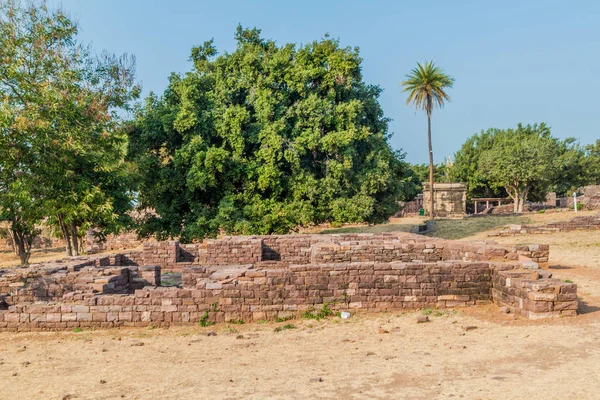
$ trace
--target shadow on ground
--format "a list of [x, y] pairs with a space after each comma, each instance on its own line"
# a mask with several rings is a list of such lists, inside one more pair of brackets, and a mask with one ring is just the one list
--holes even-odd
[[579, 306], [577, 312], [577, 313], [582, 315], [585, 314], [590, 314], [598, 312], [600, 312], [600, 307], [593, 305], [590, 304], [586, 301], [580, 299], [579, 302]]

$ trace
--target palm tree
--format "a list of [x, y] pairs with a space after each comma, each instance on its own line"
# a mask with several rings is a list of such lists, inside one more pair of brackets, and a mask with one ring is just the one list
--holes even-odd
[[435, 215], [434, 209], [433, 170], [434, 166], [431, 136], [431, 115], [434, 107], [443, 108], [445, 101], [451, 101], [445, 90], [453, 86], [454, 79], [433, 63], [433, 60], [423, 64], [417, 63], [417, 67], [412, 70], [406, 77], [406, 80], [401, 83], [403, 87], [403, 92], [410, 92], [406, 104], [408, 105], [413, 104], [416, 110], [422, 110], [426, 112], [428, 121], [429, 170], [430, 198], [430, 216], [432, 220]]

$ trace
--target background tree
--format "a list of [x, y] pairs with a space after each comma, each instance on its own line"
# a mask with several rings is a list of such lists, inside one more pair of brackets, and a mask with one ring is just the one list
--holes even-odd
[[[585, 149], [573, 138], [568, 138], [562, 141], [556, 141], [556, 155], [553, 160], [556, 167], [556, 171], [547, 190], [555, 192], [560, 197], [569, 196], [578, 188], [586, 185], [591, 182], [591, 170], [587, 169], [586, 154]], [[544, 199], [547, 193], [543, 193]]]
[[585, 170], [588, 179], [586, 184], [591, 184], [596, 185], [600, 184], [600, 138], [595, 143], [585, 146], [584, 170]]
[[[574, 138], [568, 138], [562, 141], [550, 136], [554, 143], [555, 149], [553, 156], [554, 173], [549, 182], [545, 181], [537, 183], [530, 188], [526, 200], [533, 201], [545, 201], [546, 196], [549, 191], [555, 191], [560, 197], [569, 194], [578, 187], [588, 184], [592, 181], [590, 174], [593, 168], [589, 166], [588, 156], [589, 152], [582, 148]], [[504, 197], [508, 196], [504, 186], [493, 184], [484, 170], [480, 169], [479, 160], [482, 153], [495, 148], [498, 138], [504, 134], [502, 130], [493, 128], [470, 137], [454, 155], [455, 160], [453, 166], [449, 169], [450, 181], [458, 181], [467, 182], [467, 198], [482, 197]]]
[[450, 98], [446, 92], [446, 89], [453, 87], [454, 79], [445, 73], [431, 61], [422, 64], [418, 63], [416, 67], [406, 76], [406, 80], [401, 83], [404, 92], [409, 92], [406, 104], [408, 105], [412, 104], [416, 110], [421, 110], [426, 112], [428, 124], [429, 174], [429, 181], [431, 193], [430, 216], [433, 220], [435, 216], [434, 203], [434, 170], [433, 155], [431, 135], [431, 115], [435, 107], [442, 108], [446, 101], [450, 101]]
[[[411, 164], [410, 167], [415, 176], [415, 183], [417, 186], [417, 191], [419, 192], [423, 191], [423, 187], [422, 182], [429, 182], [429, 174], [430, 170], [429, 165], [425, 164]], [[452, 164], [447, 162], [446, 163], [434, 164], [434, 182], [452, 182], [451, 178], [449, 174], [452, 169]]]
[[493, 148], [499, 129], [492, 128], [474, 135], [467, 139], [460, 149], [455, 153], [453, 166], [449, 171], [450, 180], [454, 182], [463, 182], [467, 183], [467, 195], [468, 199], [482, 197], [506, 197], [507, 194], [503, 187], [498, 187], [491, 184], [487, 177], [479, 167], [479, 160], [482, 153]]
[[[67, 251], [78, 245], [70, 239], [81, 234], [74, 232], [83, 220], [92, 224], [110, 217], [106, 211], [110, 196], [102, 192], [105, 188], [96, 181], [81, 184], [81, 179], [89, 180], [89, 171], [106, 174], [115, 161], [108, 151], [110, 144], [119, 147], [123, 157], [124, 144], [113, 138], [120, 121], [119, 110], [125, 109], [140, 90], [133, 82], [135, 60], [125, 55], [118, 57], [109, 54], [95, 55], [76, 40], [78, 28], [61, 10], [49, 10], [44, 1], [25, 3], [11, 0], [0, 4], [0, 124], [0, 176], [0, 217], [11, 225], [14, 238], [30, 243], [40, 221], [49, 216], [59, 221], [67, 244]], [[98, 160], [105, 160], [110, 163], [102, 165]], [[104, 197], [107, 201], [98, 201], [98, 196]], [[61, 214], [70, 209], [71, 215]], [[86, 171], [79, 169], [85, 163]]]
[[492, 186], [503, 187], [514, 202], [514, 212], [522, 212], [525, 200], [532, 189], [546, 187], [550, 184], [556, 172], [557, 166], [554, 159], [557, 153], [557, 142], [550, 134], [550, 130], [544, 123], [524, 126], [520, 124], [515, 130], [500, 131], [496, 133], [493, 147], [482, 152], [479, 158], [479, 167]]
[[192, 49], [193, 70], [183, 75], [171, 75], [169, 86], [162, 97], [149, 96], [144, 107], [139, 110], [130, 140], [129, 153], [141, 172], [139, 199], [141, 208], [153, 208], [156, 213], [147, 217], [141, 228], [141, 235], [156, 234], [161, 238], [175, 236], [185, 241], [216, 235], [220, 231], [232, 234], [256, 234], [285, 233], [298, 227], [322, 223], [366, 222], [373, 223], [383, 221], [398, 210], [398, 201], [415, 195], [414, 185], [410, 181], [402, 153], [392, 151], [389, 144], [388, 123], [377, 100], [381, 88], [363, 83], [358, 49], [342, 48], [337, 40], [326, 38], [298, 48], [292, 44], [277, 46], [274, 41], [262, 39], [259, 30], [238, 28], [236, 33], [237, 47], [233, 53], [219, 56], [211, 41]]

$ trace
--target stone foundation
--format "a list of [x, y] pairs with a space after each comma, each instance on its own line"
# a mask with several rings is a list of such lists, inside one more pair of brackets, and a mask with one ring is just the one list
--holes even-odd
[[[176, 242], [146, 242], [142, 250], [102, 257], [96, 256], [20, 269], [0, 270], [0, 330], [20, 331], [104, 327], [197, 324], [201, 321], [261, 320], [300, 314], [326, 305], [333, 310], [355, 310], [373, 311], [403, 309], [462, 307], [496, 302], [530, 318], [541, 318], [574, 315], [577, 303], [576, 286], [552, 279], [550, 273], [539, 269], [538, 264], [548, 259], [549, 246], [540, 245], [512, 247], [455, 242], [402, 233], [375, 234], [230, 237], [192, 245], [183, 245]], [[160, 287], [160, 269], [181, 271], [182, 287]]]
[[547, 234], [561, 232], [566, 232], [580, 230], [600, 230], [600, 214], [589, 216], [576, 217], [568, 221], [551, 222], [547, 224], [533, 225], [507, 225], [502, 231], [489, 233], [488, 236], [492, 237], [503, 236], [511, 236], [527, 234]]

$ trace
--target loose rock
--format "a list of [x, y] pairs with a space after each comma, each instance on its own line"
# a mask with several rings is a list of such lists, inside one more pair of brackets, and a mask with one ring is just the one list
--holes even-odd
[[424, 315], [421, 315], [417, 316], [417, 323], [425, 323], [430, 322], [430, 320], [428, 316]]

